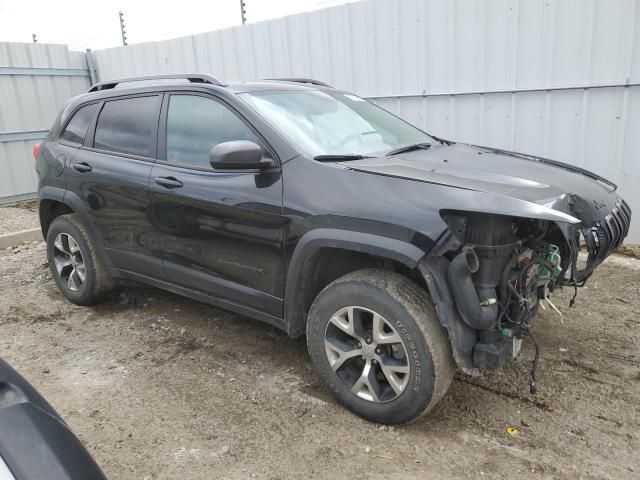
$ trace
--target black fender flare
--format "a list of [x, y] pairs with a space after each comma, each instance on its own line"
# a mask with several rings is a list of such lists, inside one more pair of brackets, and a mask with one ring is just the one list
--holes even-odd
[[39, 190], [38, 195], [38, 213], [42, 231], [44, 239], [46, 237], [46, 233], [44, 229], [44, 225], [42, 224], [41, 211], [41, 202], [44, 200], [52, 200], [64, 204], [64, 198], [66, 190], [60, 188], [48, 186], [44, 186]]
[[332, 248], [374, 255], [401, 263], [410, 269], [415, 269], [425, 253], [422, 249], [410, 243], [397, 239], [371, 234], [346, 230], [326, 228], [318, 228], [305, 233], [297, 243], [289, 264], [285, 286], [284, 317], [287, 328], [287, 333], [294, 338], [305, 334], [306, 328], [306, 316], [304, 311], [305, 287], [305, 270], [314, 253], [325, 248]]
[[[44, 200], [53, 200], [64, 204], [80, 217], [80, 219], [87, 227], [87, 231], [94, 246], [96, 247], [97, 253], [102, 261], [109, 271], [113, 274], [113, 266], [104, 248], [104, 244], [101, 237], [93, 227], [93, 223], [83, 201], [77, 194], [61, 188], [46, 186], [40, 189], [38, 196], [39, 216], [40, 214], [40, 203]], [[46, 241], [46, 233], [43, 226], [41, 225], [43, 236]]]

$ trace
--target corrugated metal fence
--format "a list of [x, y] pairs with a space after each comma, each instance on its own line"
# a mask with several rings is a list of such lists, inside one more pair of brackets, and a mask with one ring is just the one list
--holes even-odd
[[[93, 55], [99, 80], [125, 76], [186, 71], [211, 73], [228, 80], [279, 77], [313, 77], [366, 97], [431, 132], [446, 138], [547, 156], [590, 169], [615, 181], [639, 218], [640, 212], [640, 85], [640, 0], [398, 0], [369, 0], [289, 17], [171, 40], [96, 51]], [[630, 240], [640, 244], [640, 222], [634, 220]]]
[[[154, 43], [97, 51], [94, 56], [99, 78], [183, 71], [209, 72], [227, 79], [247, 79], [277, 77], [314, 77], [368, 98], [433, 133], [451, 139], [547, 156], [590, 169], [615, 181], [636, 212], [636, 218], [640, 217], [640, 28], [640, 0], [383, 0], [370, 0], [245, 26]], [[640, 244], [640, 221], [633, 221], [631, 239]]]
[[32, 154], [33, 144], [45, 136], [57, 114], [68, 98], [87, 90], [89, 85], [89, 76], [86, 59], [84, 52], [70, 52], [66, 46], [10, 43], [0, 43], [0, 170], [0, 204], [34, 196], [37, 188], [37, 181]]

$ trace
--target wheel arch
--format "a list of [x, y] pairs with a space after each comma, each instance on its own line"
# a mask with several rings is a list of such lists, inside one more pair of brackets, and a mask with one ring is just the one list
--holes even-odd
[[39, 219], [42, 232], [45, 240], [50, 226], [54, 219], [64, 214], [75, 213], [74, 209], [64, 201], [65, 194], [65, 190], [53, 187], [44, 187], [39, 191], [38, 202], [38, 207]]
[[419, 261], [426, 253], [418, 247], [405, 241], [372, 234], [345, 230], [320, 228], [306, 233], [298, 242], [291, 258], [287, 272], [285, 291], [284, 316], [287, 332], [293, 338], [304, 335], [306, 328], [307, 314], [314, 299], [323, 288], [334, 280], [346, 274], [362, 268], [381, 267], [399, 272], [412, 277], [414, 273], [419, 273], [417, 269]]
[[81, 221], [87, 228], [87, 232], [96, 249], [97, 254], [111, 272], [112, 265], [104, 248], [102, 240], [94, 228], [82, 199], [75, 193], [59, 188], [46, 186], [41, 189], [38, 196], [38, 206], [39, 218], [44, 239], [46, 240], [48, 231], [51, 224], [57, 217], [67, 214], [77, 214]]

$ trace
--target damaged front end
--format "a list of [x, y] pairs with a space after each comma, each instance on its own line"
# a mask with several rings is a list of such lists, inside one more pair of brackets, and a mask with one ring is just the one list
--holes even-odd
[[[562, 225], [561, 227], [567, 239], [571, 254], [571, 280], [573, 285], [582, 286], [600, 263], [617, 248], [622, 244], [624, 239], [628, 233], [631, 219], [631, 210], [624, 200], [617, 198], [614, 207], [603, 217], [583, 225], [574, 226]], [[583, 267], [578, 268], [578, 251], [583, 243], [587, 251], [587, 258]], [[595, 204], [601, 208], [604, 204]]]
[[[560, 313], [550, 299], [550, 295], [555, 289], [567, 286], [575, 288], [583, 286], [598, 265], [621, 244], [628, 231], [631, 217], [630, 209], [622, 199], [616, 198], [614, 206], [606, 214], [599, 212], [605, 209], [597, 205], [589, 211], [590, 215], [579, 215], [573, 198], [567, 196], [568, 209], [582, 221], [575, 224], [544, 219], [536, 219], [484, 213], [457, 211], [440, 212], [448, 227], [433, 249], [421, 262], [419, 267], [426, 281], [443, 325], [448, 331], [455, 359], [459, 367], [468, 374], [478, 374], [480, 369], [499, 367], [507, 359], [518, 355], [524, 337], [530, 337], [535, 347], [535, 357], [531, 375], [531, 394], [536, 392], [535, 374], [538, 361], [538, 344], [532, 332], [532, 322], [540, 308], [550, 308]], [[583, 245], [586, 249], [586, 262], [578, 252]]]

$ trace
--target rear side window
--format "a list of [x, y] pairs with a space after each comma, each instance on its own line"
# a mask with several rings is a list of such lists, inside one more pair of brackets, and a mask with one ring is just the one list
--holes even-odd
[[156, 135], [157, 118], [160, 96], [148, 96], [144, 97], [130, 98], [106, 102], [98, 118], [94, 140], [94, 148], [115, 152], [147, 157], [155, 157], [154, 142]]
[[61, 138], [68, 142], [79, 145], [83, 144], [89, 125], [93, 119], [96, 112], [99, 106], [98, 104], [90, 104], [79, 109], [67, 125], [61, 136]]
[[258, 139], [244, 122], [234, 113], [222, 104], [212, 99], [200, 96], [182, 95], [174, 95], [170, 97], [168, 112], [166, 141], [167, 153], [167, 161], [174, 163], [203, 168], [211, 168], [209, 161], [209, 153], [212, 147], [220, 143], [235, 140], [248, 140], [258, 143]]

